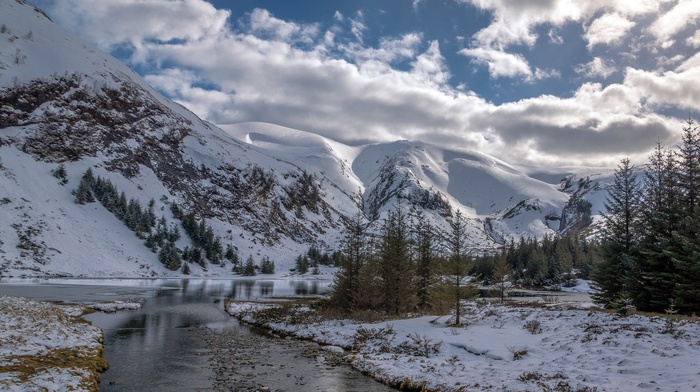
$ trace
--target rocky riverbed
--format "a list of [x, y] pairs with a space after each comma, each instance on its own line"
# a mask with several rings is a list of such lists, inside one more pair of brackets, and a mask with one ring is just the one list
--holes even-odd
[[265, 336], [263, 332], [259, 333], [230, 329], [219, 330], [207, 328], [197, 331], [205, 342], [209, 350], [209, 365], [214, 374], [213, 389], [219, 391], [325, 391], [332, 390], [355, 391], [388, 391], [393, 389], [370, 379], [351, 369], [344, 361], [344, 353], [314, 343], [288, 338]]

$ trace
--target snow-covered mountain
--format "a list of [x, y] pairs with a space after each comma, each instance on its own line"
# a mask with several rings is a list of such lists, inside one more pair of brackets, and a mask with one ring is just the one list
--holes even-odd
[[[213, 126], [161, 95], [125, 65], [52, 23], [41, 11], [21, 0], [0, 1], [0, 276], [19, 275], [142, 276], [181, 274], [164, 267], [140, 238], [100, 203], [75, 204], [73, 193], [87, 169], [115, 185], [120, 192], [146, 206], [153, 199], [153, 211], [171, 227], [181, 226], [169, 207], [174, 203], [205, 221], [225, 246], [235, 247], [242, 258], [269, 256], [280, 270], [289, 270], [295, 256], [313, 245], [335, 249], [347, 221], [361, 210], [369, 221], [379, 222], [383, 214], [395, 207], [400, 196], [403, 205], [424, 211], [437, 226], [446, 227], [446, 218], [459, 208], [469, 219], [470, 235], [474, 249], [492, 248], [506, 238], [562, 232], [582, 223], [577, 201], [584, 197], [592, 201], [594, 213], [601, 209], [601, 186], [608, 182], [611, 172], [576, 168], [551, 171], [517, 167], [475, 151], [447, 150], [423, 142], [405, 141], [352, 147], [306, 132], [260, 123]], [[196, 275], [230, 275], [230, 266], [207, 265], [205, 269], [194, 264], [191, 272]], [[192, 244], [184, 234], [176, 243], [180, 250]], [[67, 174], [64, 179], [54, 175], [62, 164]]]

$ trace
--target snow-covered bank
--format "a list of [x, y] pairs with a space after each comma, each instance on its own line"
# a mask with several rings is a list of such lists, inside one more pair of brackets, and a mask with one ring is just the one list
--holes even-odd
[[62, 306], [18, 297], [0, 296], [0, 389], [11, 391], [44, 390], [55, 391], [61, 390], [92, 391], [99, 390], [99, 376], [108, 367], [102, 355], [102, 345], [103, 335], [100, 329], [82, 320], [83, 307], [66, 305]]
[[700, 324], [697, 320], [657, 318], [637, 315], [622, 317], [599, 311], [550, 307], [483, 305], [471, 304], [465, 318], [465, 327], [453, 328], [446, 325], [447, 317], [429, 316], [371, 324], [356, 323], [350, 320], [325, 320], [309, 308], [297, 308], [290, 312], [271, 312], [269, 304], [230, 302], [226, 308], [229, 313], [250, 323], [262, 324], [270, 329], [317, 342], [346, 349], [349, 360], [354, 367], [390, 384], [409, 386], [435, 391], [507, 390], [618, 391], [641, 390], [679, 391], [700, 388]]

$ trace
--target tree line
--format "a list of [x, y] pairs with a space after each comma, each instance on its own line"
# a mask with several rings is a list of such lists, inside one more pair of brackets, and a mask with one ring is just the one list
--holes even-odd
[[419, 310], [445, 310], [451, 308], [455, 310], [454, 324], [460, 324], [460, 300], [474, 296], [478, 291], [476, 281], [467, 275], [474, 265], [468, 250], [468, 229], [466, 219], [459, 210], [449, 219], [450, 231], [443, 234], [420, 212], [410, 217], [400, 203], [396, 209], [388, 213], [378, 235], [372, 235], [361, 214], [357, 214], [348, 224], [337, 258], [338, 270], [334, 278], [329, 301], [332, 306], [350, 311], [367, 309], [396, 314]]
[[622, 159], [615, 171], [614, 180], [605, 202], [604, 226], [601, 245], [601, 261], [594, 267], [593, 276], [598, 290], [593, 299], [606, 306], [622, 308], [632, 305], [641, 310], [693, 313], [700, 310], [700, 188], [700, 138], [698, 126], [690, 119], [684, 124], [681, 144], [676, 148], [665, 147], [659, 141], [647, 162], [640, 170], [627, 159]]
[[336, 253], [338, 270], [331, 291], [330, 302], [333, 306], [347, 310], [368, 309], [394, 314], [415, 311], [443, 311], [451, 309], [455, 312], [455, 325], [460, 323], [460, 301], [478, 295], [483, 288], [502, 298], [512, 283], [553, 288], [576, 283], [576, 277], [587, 277], [598, 256], [598, 244], [576, 233], [565, 236], [545, 236], [541, 240], [521, 238], [518, 242], [512, 241], [491, 254], [473, 254], [469, 240], [467, 220], [459, 210], [448, 219], [449, 226], [446, 231], [438, 230], [423, 213], [407, 214], [400, 203], [395, 210], [388, 213], [377, 234], [373, 234], [360, 214], [356, 215], [346, 228], [340, 251]]
[[575, 286], [577, 278], [589, 278], [592, 267], [600, 257], [597, 241], [589, 239], [577, 232], [563, 236], [545, 235], [540, 239], [521, 237], [518, 242], [512, 240], [497, 253], [475, 256], [474, 267], [471, 273], [481, 278], [486, 285], [492, 283], [500, 259], [504, 259], [509, 270], [510, 279], [523, 285], [539, 287], [545, 287], [556, 290], [563, 286]]

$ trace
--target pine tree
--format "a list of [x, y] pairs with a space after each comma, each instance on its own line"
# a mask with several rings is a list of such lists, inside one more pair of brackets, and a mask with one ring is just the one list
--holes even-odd
[[92, 190], [94, 183], [94, 178], [91, 169], [87, 169], [87, 170], [82, 177], [78, 187], [73, 193], [75, 196], [75, 203], [82, 204], [91, 203], [95, 201], [95, 197], [93, 195]]
[[303, 255], [298, 255], [295, 261], [296, 263], [296, 272], [299, 274], [304, 274], [308, 272], [309, 265], [309, 261], [307, 256]]
[[113, 212], [114, 214], [119, 220], [124, 221], [128, 210], [128, 204], [125, 192], [123, 190], [120, 194], [118, 199], [115, 205], [115, 209]]
[[382, 235], [380, 248], [381, 268], [380, 283], [382, 288], [383, 306], [384, 310], [392, 314], [396, 314], [407, 311], [414, 303], [414, 294], [412, 280], [414, 274], [410, 246], [408, 221], [400, 203], [394, 212], [390, 212], [385, 220]]
[[550, 265], [550, 277], [555, 284], [568, 284], [572, 278], [573, 260], [570, 250], [567, 243], [567, 238], [558, 238], [555, 242], [553, 254], [555, 255]]
[[671, 257], [674, 267], [677, 272], [674, 289], [671, 298], [678, 306], [680, 311], [689, 312], [700, 310], [700, 205], [697, 205], [700, 201], [700, 131], [691, 118], [683, 129], [683, 143], [679, 149], [678, 176], [679, 193], [677, 198], [681, 201], [676, 209], [680, 221], [677, 230], [672, 233], [672, 240], [665, 250], [666, 254]]
[[526, 261], [526, 271], [523, 275], [527, 284], [538, 286], [542, 286], [548, 283], [549, 270], [548, 263], [549, 258], [543, 249], [538, 249], [537, 244], [534, 240], [529, 246], [531, 249], [528, 251]]
[[331, 300], [337, 307], [347, 309], [353, 309], [357, 307], [360, 294], [363, 289], [360, 284], [360, 275], [363, 269], [368, 264], [367, 239], [366, 228], [364, 224], [362, 214], [358, 213], [348, 224], [346, 232], [342, 244], [342, 248], [339, 259], [337, 264], [339, 268], [335, 275], [330, 294]]
[[274, 274], [275, 270], [275, 266], [274, 262], [272, 262], [268, 256], [264, 256], [261, 262], [260, 269], [262, 274]]
[[227, 244], [226, 249], [225, 256], [224, 254], [225, 259], [232, 263], [232, 264], [236, 265], [240, 262], [240, 258], [237, 251], [235, 250], [231, 244]]
[[257, 275], [255, 263], [254, 263], [252, 255], [249, 255], [243, 267], [242, 275], [247, 276], [253, 276]]
[[159, 261], [169, 269], [174, 271], [180, 268], [181, 264], [181, 260], [180, 255], [177, 249], [173, 243], [167, 242], [161, 249], [158, 254]]
[[416, 276], [417, 274], [416, 285], [417, 305], [423, 309], [431, 308], [431, 292], [432, 288], [435, 284], [435, 257], [434, 253], [435, 239], [434, 229], [422, 212], [417, 217], [416, 224], [414, 228], [415, 238], [415, 250], [417, 265]]
[[635, 228], [638, 223], [640, 190], [636, 178], [635, 166], [631, 165], [629, 159], [625, 158], [621, 160], [615, 172], [613, 185], [608, 191], [605, 203], [606, 212], [604, 218], [603, 240], [601, 245], [602, 259], [595, 267], [593, 276], [598, 292], [593, 295], [593, 299], [597, 302], [610, 307], [619, 297], [628, 295], [628, 285], [636, 268], [635, 253], [637, 252], [638, 238]]
[[677, 223], [680, 219], [675, 212], [678, 199], [677, 190], [676, 162], [670, 150], [666, 150], [658, 143], [644, 171], [643, 192], [643, 197], [641, 201], [641, 216], [639, 228], [641, 235], [640, 241], [637, 273], [633, 275], [634, 283], [632, 298], [634, 304], [640, 310], [661, 312], [668, 308], [670, 299], [673, 295], [677, 273], [675, 266], [668, 250], [674, 248], [678, 248], [674, 244], [673, 232], [677, 230]]
[[54, 177], [61, 180], [59, 184], [64, 185], [68, 182], [67, 173], [64, 163], [60, 163], [58, 167], [51, 172]]

